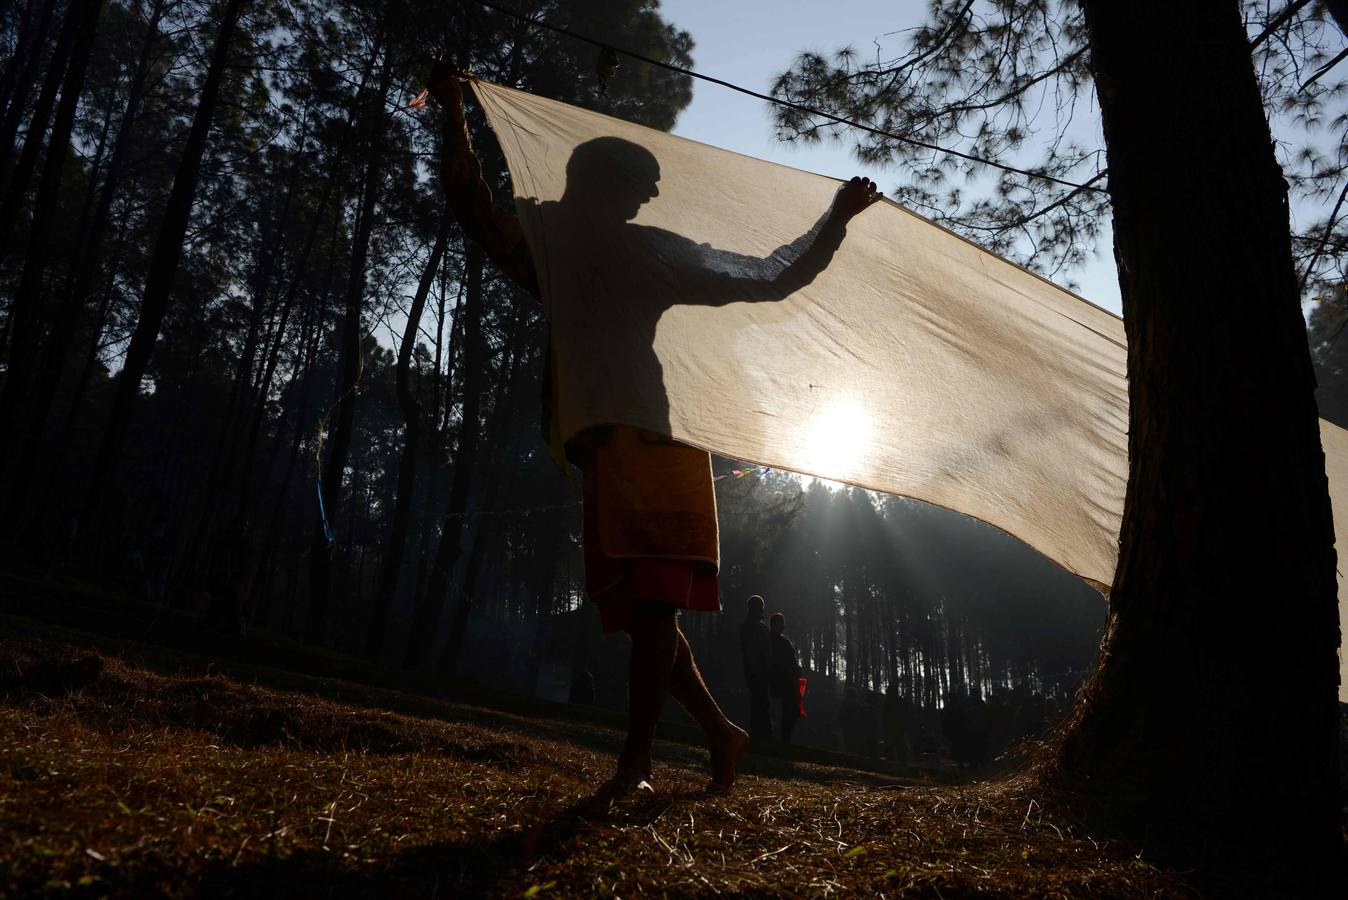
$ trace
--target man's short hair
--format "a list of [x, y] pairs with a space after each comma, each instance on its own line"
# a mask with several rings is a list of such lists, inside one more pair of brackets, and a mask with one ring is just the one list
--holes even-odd
[[784, 630], [784, 614], [780, 612], [774, 612], [770, 618], [770, 625], [775, 626], [780, 623]]

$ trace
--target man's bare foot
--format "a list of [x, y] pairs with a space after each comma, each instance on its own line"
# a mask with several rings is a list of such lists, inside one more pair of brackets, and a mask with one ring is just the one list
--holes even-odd
[[654, 793], [654, 787], [646, 778], [628, 773], [618, 773], [613, 776], [598, 789], [595, 795], [603, 797], [619, 797], [641, 792]]
[[737, 765], [749, 747], [750, 739], [745, 731], [731, 723], [727, 723], [727, 729], [719, 736], [712, 740], [710, 751], [711, 755], [712, 777], [708, 787], [710, 791], [729, 791], [735, 783]]
[[599, 794], [605, 796], [619, 796], [642, 791], [654, 792], [654, 789], [650, 782], [651, 772], [651, 765], [649, 760], [628, 761], [620, 756], [615, 774], [599, 789]]

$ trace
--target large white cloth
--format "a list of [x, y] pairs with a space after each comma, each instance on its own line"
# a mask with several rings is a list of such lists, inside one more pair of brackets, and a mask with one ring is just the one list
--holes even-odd
[[[1103, 587], [1113, 582], [1127, 474], [1128, 403], [1125, 332], [1120, 318], [887, 200], [853, 218], [840, 245], [821, 222], [841, 182], [691, 141], [480, 80], [473, 84], [507, 158], [522, 222], [552, 326], [557, 423], [564, 439], [593, 424], [626, 423], [738, 459], [912, 497], [968, 514], [1016, 536], [1070, 571]], [[1348, 433], [1324, 424], [1336, 518], [1348, 514]]]
[[[1348, 431], [1321, 418], [1320, 429], [1336, 535], [1343, 534], [1348, 535]], [[1338, 565], [1339, 619], [1341, 636], [1348, 636], [1348, 580], [1345, 576], [1344, 554], [1340, 551]], [[1339, 700], [1348, 704], [1348, 654], [1341, 643], [1339, 651], [1340, 671]]]

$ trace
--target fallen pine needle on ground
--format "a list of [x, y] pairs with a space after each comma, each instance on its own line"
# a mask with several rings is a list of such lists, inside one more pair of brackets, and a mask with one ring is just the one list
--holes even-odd
[[731, 795], [704, 794], [704, 754], [689, 746], [660, 742], [656, 793], [611, 800], [595, 798], [620, 737], [613, 729], [503, 715], [423, 718], [244, 683], [220, 675], [163, 674], [56, 641], [8, 637], [0, 642], [0, 889], [5, 896], [263, 896], [528, 897], [750, 894], [758, 896], [1105, 897], [1189, 896], [1184, 879], [1152, 867], [1134, 848], [1090, 839], [1022, 779], [954, 786], [888, 783], [859, 771], [786, 761], [750, 766]]

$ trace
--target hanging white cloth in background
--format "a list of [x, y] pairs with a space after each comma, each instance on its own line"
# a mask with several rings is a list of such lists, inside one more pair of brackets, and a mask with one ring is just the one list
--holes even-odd
[[[924, 500], [969, 515], [1009, 532], [1075, 574], [1106, 587], [1113, 580], [1127, 475], [1126, 339], [1121, 319], [887, 200], [854, 217], [836, 254], [819, 225], [841, 182], [741, 155], [497, 85], [476, 81], [473, 85], [504, 151], [552, 327], [557, 419], [564, 440], [592, 424], [627, 423], [730, 457]], [[1348, 516], [1348, 432], [1323, 424], [1336, 519]]]

